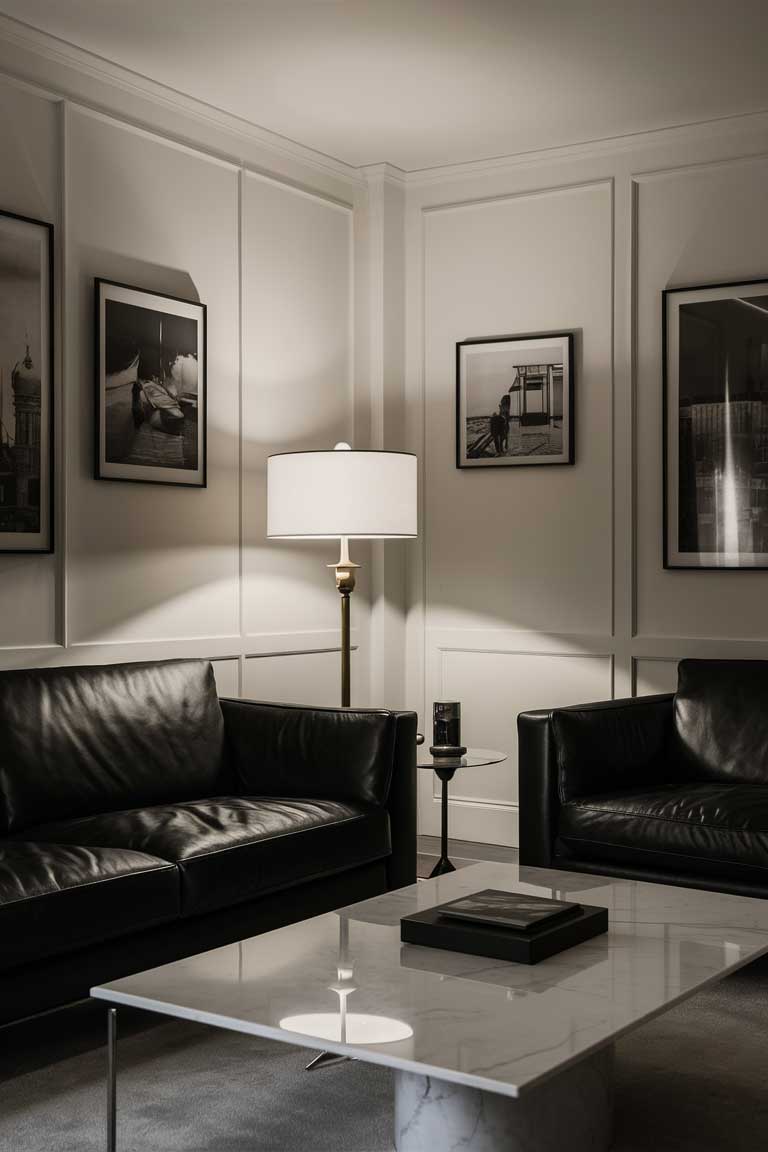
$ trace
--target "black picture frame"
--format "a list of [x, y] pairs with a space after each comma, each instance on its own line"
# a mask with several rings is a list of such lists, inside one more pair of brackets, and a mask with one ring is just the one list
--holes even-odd
[[[753, 430], [754, 403], [768, 403], [768, 276], [764, 278], [693, 285], [662, 290], [662, 561], [664, 570], [709, 571], [765, 571], [768, 567], [768, 507], [752, 529], [764, 538], [760, 551], [743, 548], [744, 532], [739, 526], [739, 487], [746, 475], [761, 482], [760, 433]], [[766, 352], [759, 352], [760, 341], [747, 334], [749, 323], [764, 328]], [[749, 366], [755, 353], [766, 361], [756, 374]], [[755, 307], [749, 300], [765, 296], [765, 308]], [[718, 498], [724, 485], [726, 500]], [[735, 317], [743, 311], [746, 323]], [[768, 436], [764, 451], [768, 463]], [[738, 427], [731, 433], [734, 418]]]
[[[94, 350], [94, 477], [100, 480], [197, 488], [207, 488], [207, 306], [200, 302], [99, 277], [94, 280], [95, 345]], [[180, 367], [182, 381], [185, 369], [194, 380], [194, 391], [173, 390], [163, 334], [164, 324], [175, 332], [170, 349], [178, 351], [170, 372]], [[114, 358], [121, 353], [134, 358], [123, 368], [115, 367]], [[189, 431], [194, 422], [194, 449]], [[152, 363], [152, 375], [143, 365]], [[194, 335], [188, 322], [195, 321]], [[154, 396], [150, 398], [148, 385], [152, 386]], [[152, 321], [157, 316], [157, 331]]]
[[[0, 555], [52, 554], [55, 549], [55, 415], [56, 393], [55, 364], [55, 274], [54, 230], [53, 223], [0, 209], [0, 269], [2, 265], [4, 239], [31, 237], [38, 231], [39, 327], [31, 335], [28, 329], [22, 341], [0, 331], [0, 466]], [[24, 473], [25, 490], [28, 494], [30, 480], [37, 483], [38, 501], [18, 503], [19, 471]], [[27, 378], [26, 412], [19, 412], [16, 388], [17, 372], [22, 366]], [[8, 527], [14, 517], [17, 523], [33, 519], [35, 506], [38, 510], [38, 528]], [[3, 476], [8, 476], [13, 488], [14, 510], [10, 512], [10, 497], [5, 498]], [[19, 273], [27, 284], [33, 282], [28, 266]], [[35, 377], [39, 385], [39, 402], [35, 405]], [[13, 408], [14, 434], [5, 425], [11, 418]], [[17, 286], [14, 292], [14, 300], [24, 299]], [[30, 354], [31, 345], [36, 349], [37, 366]], [[9, 292], [14, 273], [9, 272]], [[8, 343], [8, 363], [3, 363]], [[39, 412], [38, 420], [33, 419], [35, 407]], [[21, 343], [26, 344], [26, 355], [21, 350]], [[21, 435], [28, 442], [18, 444]], [[33, 471], [37, 456], [37, 476]], [[23, 423], [23, 431], [16, 425]]]
[[[512, 467], [572, 466], [575, 462], [575, 335], [572, 330], [474, 337], [456, 343], [456, 373], [455, 426], [456, 468], [467, 470]], [[474, 401], [469, 397], [472, 356], [490, 354], [482, 371], [478, 371], [478, 383]], [[528, 405], [529, 394], [540, 398], [531, 410]], [[523, 377], [519, 368], [537, 369]], [[515, 392], [517, 413], [511, 411]], [[517, 437], [513, 425], [517, 420]]]

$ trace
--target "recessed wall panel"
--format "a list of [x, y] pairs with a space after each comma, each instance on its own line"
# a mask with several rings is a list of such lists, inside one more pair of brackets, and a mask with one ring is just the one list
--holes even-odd
[[661, 294], [663, 289], [768, 277], [768, 232], [765, 221], [768, 198], [768, 160], [747, 161], [741, 160], [639, 180], [636, 185], [637, 367], [636, 395], [637, 479], [637, 633], [644, 637], [669, 635], [737, 639], [768, 638], [768, 617], [764, 608], [768, 597], [768, 571], [664, 571], [662, 564], [662, 347]]
[[677, 691], [678, 661], [675, 659], [639, 658], [635, 662], [635, 695], [640, 696]]
[[[35, 96], [11, 84], [0, 81], [0, 209], [58, 225], [58, 191], [57, 158], [59, 153], [58, 108], [53, 102]], [[0, 553], [0, 648], [55, 644], [57, 640], [56, 593], [57, 557], [53, 555], [31, 555], [17, 556]], [[25, 347], [9, 348], [3, 340], [1, 346], [4, 358], [0, 360], [3, 394], [10, 396], [11, 374], [16, 363], [24, 358]], [[12, 420], [0, 432], [0, 446], [13, 434]], [[59, 367], [55, 363], [54, 386], [60, 391]], [[60, 526], [56, 526], [56, 547], [61, 550]], [[53, 274], [58, 274], [58, 247]], [[10, 291], [0, 283], [0, 293]], [[60, 239], [58, 227], [54, 238]]]
[[[553, 632], [609, 634], [612, 620], [611, 547], [612, 279], [612, 206], [610, 185], [603, 184], [483, 202], [424, 213], [425, 275], [424, 302], [426, 582], [429, 625], [436, 627], [496, 627]], [[567, 331], [575, 333], [576, 464], [569, 466], [499, 467], [458, 471], [455, 466], [455, 344], [468, 338]]]
[[[246, 659], [243, 697], [250, 699], [315, 706], [338, 707], [340, 703], [340, 654], [336, 651], [317, 651]], [[355, 688], [358, 662], [357, 653], [352, 653], [352, 706], [359, 702]]]
[[459, 771], [450, 788], [454, 800], [467, 799], [475, 803], [517, 805], [517, 715], [530, 709], [555, 707], [611, 698], [611, 660], [609, 656], [575, 655], [545, 655], [501, 652], [443, 651], [440, 658], [441, 678], [440, 691], [442, 699], [462, 701], [462, 740], [468, 746], [496, 749], [506, 753], [508, 759], [500, 765]]
[[[238, 291], [238, 176], [234, 168], [90, 114], [70, 112], [67, 199], [69, 226], [67, 301], [68, 528], [69, 532], [68, 604], [70, 640], [75, 643], [141, 641], [239, 634], [238, 563], [239, 502]], [[208, 487], [204, 489], [93, 480], [93, 278], [98, 276], [153, 291], [203, 302], [208, 306]]]
[[228, 660], [216, 660], [212, 661], [218, 694], [225, 697], [239, 697], [239, 661], [235, 659]]
[[[244, 623], [246, 633], [285, 632], [338, 627], [338, 596], [325, 565], [337, 561], [338, 546], [329, 543], [267, 541], [266, 536], [266, 459], [273, 452], [332, 448], [338, 440], [352, 440], [353, 426], [351, 311], [351, 214], [341, 206], [250, 175], [243, 183], [243, 299], [244, 555]], [[364, 610], [361, 598], [355, 611]]]

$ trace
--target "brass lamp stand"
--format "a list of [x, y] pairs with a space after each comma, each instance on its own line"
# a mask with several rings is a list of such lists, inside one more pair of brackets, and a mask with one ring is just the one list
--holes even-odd
[[343, 535], [340, 539], [340, 557], [338, 563], [326, 566], [335, 571], [336, 585], [341, 597], [341, 707], [350, 707], [351, 697], [351, 642], [350, 619], [350, 598], [356, 583], [355, 572], [360, 566], [349, 559], [349, 538]]

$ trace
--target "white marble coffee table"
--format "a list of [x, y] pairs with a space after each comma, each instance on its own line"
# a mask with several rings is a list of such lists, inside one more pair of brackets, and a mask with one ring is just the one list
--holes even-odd
[[[395, 1147], [401, 1152], [471, 1148], [473, 1152], [598, 1152], [611, 1142], [611, 1055], [615, 1039], [768, 950], [768, 901], [644, 883], [497, 864], [480, 864], [346, 908], [93, 989], [91, 995], [115, 1005], [126, 1005], [357, 1058], [395, 1069]], [[504, 888], [607, 906], [610, 932], [532, 967], [400, 944], [399, 917], [482, 888]], [[107, 1147], [114, 1147], [114, 1016], [110, 1014], [111, 1115]]]

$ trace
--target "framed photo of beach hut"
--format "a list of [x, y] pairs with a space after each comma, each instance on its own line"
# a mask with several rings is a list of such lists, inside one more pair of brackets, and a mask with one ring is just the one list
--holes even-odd
[[458, 468], [489, 468], [573, 464], [575, 459], [574, 380], [574, 334], [568, 332], [468, 339], [456, 344], [456, 464]]
[[755, 570], [768, 568], [768, 279], [672, 289], [662, 293], [664, 452], [664, 567], [712, 570]]
[[206, 487], [206, 305], [105, 280], [95, 280], [96, 335], [96, 399], [95, 476], [101, 479]]
[[45, 553], [53, 551], [53, 444], [53, 353], [53, 226], [47, 223], [0, 211], [0, 553]]

